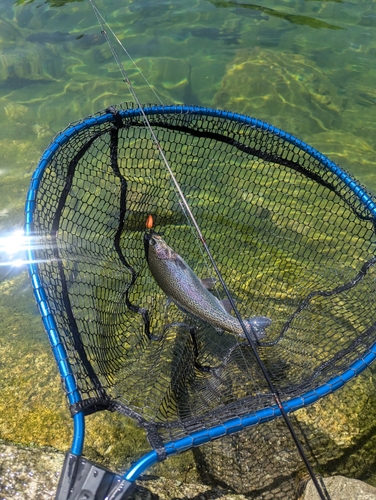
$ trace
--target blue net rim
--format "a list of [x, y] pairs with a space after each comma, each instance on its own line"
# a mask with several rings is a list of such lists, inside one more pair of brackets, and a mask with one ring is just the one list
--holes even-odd
[[[158, 114], [162, 115], [175, 114], [192, 114], [198, 116], [212, 116], [258, 128], [275, 135], [292, 144], [313, 157], [340, 179], [372, 214], [376, 219], [376, 203], [356, 180], [327, 157], [303, 141], [280, 129], [261, 120], [243, 114], [203, 107], [184, 105], [152, 105], [142, 108], [145, 115]], [[70, 404], [79, 403], [81, 399], [66, 353], [39, 277], [38, 268], [31, 244], [27, 251], [28, 268], [35, 298], [59, 368], [60, 374], [64, 380]], [[46, 167], [60, 147], [81, 131], [101, 124], [115, 122], [114, 114], [108, 111], [91, 116], [69, 126], [59, 134], [55, 138], [44, 152], [32, 177], [25, 204], [25, 235], [30, 238], [33, 233], [33, 218], [36, 196], [42, 176]], [[281, 415], [281, 410], [276, 404], [245, 416], [231, 419], [224, 423], [209, 429], [198, 431], [187, 437], [167, 443], [165, 447], [167, 455], [173, 455], [223, 436], [232, 434], [242, 429], [272, 420]], [[283, 406], [287, 414], [312, 404], [339, 389], [352, 379], [364, 371], [376, 358], [376, 341], [362, 357], [351, 364], [349, 368], [317, 388], [292, 399], [283, 402]], [[132, 482], [157, 459], [156, 452], [150, 452], [132, 467], [124, 478]], [[83, 413], [75, 415], [75, 435], [71, 452], [79, 454], [83, 444]], [[140, 108], [123, 109], [119, 108], [118, 112], [122, 118], [142, 117], [142, 112]]]

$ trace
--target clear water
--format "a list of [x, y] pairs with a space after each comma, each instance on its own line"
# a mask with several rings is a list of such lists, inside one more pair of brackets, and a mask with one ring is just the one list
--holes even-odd
[[[376, 4], [367, 0], [340, 1], [287, 0], [276, 2], [269, 0], [257, 3], [214, 0], [171, 1], [135, 0], [124, 1], [97, 0], [96, 5], [164, 103], [185, 103], [226, 109], [255, 116], [291, 133], [312, 145], [353, 174], [371, 191], [376, 192]], [[0, 437], [15, 442], [66, 448], [69, 442], [71, 427], [57, 375], [31, 292], [22, 258], [23, 206], [30, 178], [42, 153], [56, 133], [72, 122], [114, 103], [130, 100], [130, 96], [97, 23], [89, 2], [1, 0], [0, 7], [0, 389]], [[141, 102], [155, 102], [157, 98], [121, 52], [121, 58]], [[105, 452], [106, 442], [97, 437], [96, 449]]]

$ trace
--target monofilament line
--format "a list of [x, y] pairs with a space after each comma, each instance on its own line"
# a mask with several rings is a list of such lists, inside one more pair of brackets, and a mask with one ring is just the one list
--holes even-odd
[[162, 101], [132, 57], [131, 56], [120, 40], [105, 20], [93, 3], [92, 0], [89, 0], [91, 4], [97, 19], [98, 23], [101, 27], [101, 32], [105, 37], [108, 44], [111, 50], [113, 56], [123, 77], [124, 82], [130, 87], [131, 94], [138, 104], [138, 99], [132, 87], [131, 83], [123, 66], [116, 52], [105, 28], [105, 25], [109, 31], [125, 53], [134, 66], [138, 72], [142, 77], [147, 85], [151, 90], [159, 102], [159, 103], [163, 105]]
[[[255, 331], [252, 337], [245, 325], [228, 288], [205, 240], [198, 224], [176, 178], [154, 131], [145, 113], [136, 93], [128, 76], [105, 29], [104, 20], [98, 10], [94, 5], [92, 0], [89, 0], [91, 4], [100, 26], [102, 34], [104, 35], [125, 82], [135, 102], [140, 110], [144, 122], [149, 132], [153, 142], [169, 174], [179, 198], [182, 206], [192, 223], [207, 255], [211, 263], [235, 314], [248, 341], [254, 355], [283, 418], [286, 424], [301, 457], [312, 479], [321, 500], [328, 500], [329, 496], [325, 495], [307, 458], [298, 437], [284, 408], [279, 395], [259, 355], [253, 338], [257, 338]], [[121, 43], [121, 46], [129, 57], [129, 54]]]
[[172, 184], [180, 201], [180, 205], [189, 223], [194, 225], [196, 232], [195, 237], [197, 234], [202, 242], [203, 240], [199, 226], [197, 225], [178, 183], [170, 167], [169, 163], [149, 121], [145, 113], [126, 71], [107, 33], [106, 29], [108, 29], [137, 70], [156, 97], [159, 103], [163, 105], [162, 101], [132, 57], [112, 29], [108, 25], [103, 17], [91, 0], [90, 1], [98, 22], [101, 28], [101, 32], [104, 36], [109, 46], [113, 56], [117, 64], [124, 81], [127, 85], [132, 96], [133, 100], [141, 111], [144, 123], [146, 124], [153, 141], [154, 145], [157, 149], [159, 154], [168, 170]]

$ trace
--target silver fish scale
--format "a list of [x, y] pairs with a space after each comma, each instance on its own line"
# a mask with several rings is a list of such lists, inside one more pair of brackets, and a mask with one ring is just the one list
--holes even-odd
[[[243, 329], [238, 320], [226, 312], [218, 299], [203, 286], [200, 280], [184, 259], [168, 246], [166, 242], [157, 234], [147, 235], [148, 247], [148, 262], [150, 270], [155, 280], [164, 293], [174, 301], [181, 308], [215, 327], [244, 337]], [[262, 338], [265, 334], [262, 328], [269, 325], [271, 320], [264, 317], [255, 317], [250, 320], [243, 320], [247, 329], [255, 330], [258, 338]]]

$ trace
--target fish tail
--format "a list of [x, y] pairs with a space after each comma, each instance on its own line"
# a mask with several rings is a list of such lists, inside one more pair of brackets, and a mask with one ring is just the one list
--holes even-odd
[[251, 334], [257, 341], [263, 339], [266, 335], [265, 329], [273, 322], [270, 318], [263, 316], [255, 316], [244, 321], [245, 325]]

